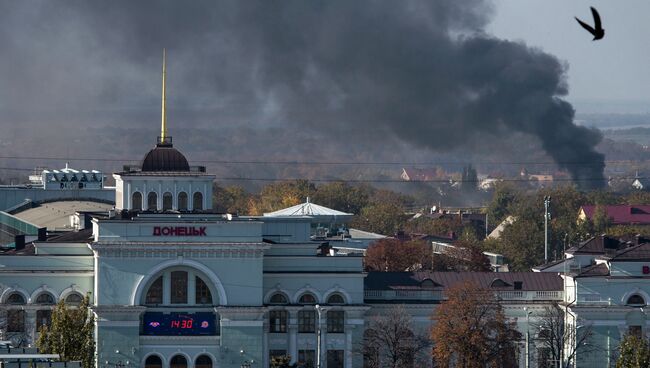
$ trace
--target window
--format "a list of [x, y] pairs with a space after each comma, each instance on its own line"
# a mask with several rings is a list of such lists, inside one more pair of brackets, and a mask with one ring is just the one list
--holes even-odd
[[176, 355], [171, 359], [170, 364], [170, 368], [187, 368], [187, 359], [182, 355]]
[[37, 304], [44, 305], [51, 305], [55, 304], [55, 300], [53, 296], [51, 294], [47, 293], [42, 293], [37, 296], [35, 303]]
[[139, 192], [134, 192], [132, 195], [132, 209], [134, 210], [141, 211], [142, 209], [142, 194]]
[[80, 305], [83, 299], [83, 298], [80, 294], [76, 293], [70, 293], [65, 299], [65, 304], [76, 306]]
[[200, 278], [197, 275], [195, 278], [195, 304], [212, 304], [212, 300], [211, 293], [206, 283]]
[[146, 295], [145, 304], [163, 304], [163, 278], [164, 277], [160, 276], [152, 283], [148, 290]]
[[301, 366], [307, 368], [314, 368], [316, 359], [315, 350], [299, 350], [298, 353], [298, 364], [299, 368]]
[[633, 325], [628, 327], [628, 334], [632, 336], [637, 336], [635, 337], [641, 338], [642, 336], [642, 326], [638, 325]]
[[159, 356], [155, 355], [148, 356], [145, 362], [145, 368], [162, 368], [162, 360]]
[[274, 359], [272, 358], [280, 358], [286, 356], [287, 354], [286, 350], [270, 350], [269, 353], [269, 359], [272, 360]]
[[152, 211], [156, 211], [157, 209], [157, 193], [155, 192], [151, 192], [148, 194], [147, 201], [147, 210]]
[[315, 310], [302, 310], [298, 312], [298, 332], [303, 333], [311, 333], [315, 332], [315, 327], [316, 321]]
[[193, 210], [202, 210], [203, 208], [203, 196], [201, 192], [195, 192], [193, 196]]
[[286, 333], [287, 327], [287, 312], [283, 310], [274, 310], [269, 312], [269, 332], [274, 333]]
[[306, 293], [299, 298], [299, 303], [302, 304], [314, 304], [316, 303], [316, 299], [315, 298], [312, 294]]
[[344, 304], [345, 302], [343, 297], [339, 294], [332, 294], [332, 295], [328, 297], [327, 303], [330, 304]]
[[342, 350], [328, 350], [327, 353], [327, 367], [330, 368], [343, 368], [344, 366], [344, 351]]
[[21, 310], [7, 310], [7, 332], [25, 332], [25, 311]]
[[19, 293], [12, 293], [7, 297], [6, 302], [8, 304], [17, 305], [21, 305], [26, 303], [25, 298]]
[[269, 300], [269, 303], [272, 304], [288, 304], [288, 300], [287, 300], [286, 296], [280, 293], [274, 293]]
[[179, 211], [187, 211], [188, 209], [188, 197], [186, 192], [180, 192], [178, 195], [178, 206], [177, 206]]
[[197, 368], [212, 368], [212, 359], [207, 355], [201, 355], [196, 359], [194, 367]]
[[646, 304], [644, 298], [638, 294], [634, 294], [630, 296], [627, 301], [627, 305], [632, 306], [645, 306]]
[[327, 311], [327, 333], [344, 333], [344, 311]]
[[522, 290], [523, 286], [523, 282], [521, 281], [514, 281], [514, 290]]
[[172, 209], [173, 199], [172, 194], [169, 192], [165, 192], [163, 195], [163, 211], [167, 211]]
[[36, 315], [36, 328], [38, 332], [42, 328], [40, 327], [45, 326], [49, 327], [51, 323], [51, 317], [52, 311], [50, 310], [37, 310]]
[[171, 271], [171, 304], [187, 304], [187, 296], [188, 276], [187, 272], [183, 271]]

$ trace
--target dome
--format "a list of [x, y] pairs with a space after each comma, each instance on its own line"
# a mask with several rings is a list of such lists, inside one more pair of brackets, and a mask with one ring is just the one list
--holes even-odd
[[158, 145], [147, 153], [143, 161], [141, 171], [146, 172], [185, 171], [191, 171], [187, 160], [184, 155], [174, 148], [171, 144], [164, 143]]

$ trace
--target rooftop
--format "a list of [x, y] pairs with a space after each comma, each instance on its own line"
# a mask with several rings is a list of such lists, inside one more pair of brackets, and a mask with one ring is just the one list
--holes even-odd
[[70, 216], [78, 212], [108, 211], [113, 208], [113, 204], [89, 201], [57, 201], [40, 204], [36, 207], [27, 209], [14, 214], [14, 216], [20, 219], [31, 223], [39, 227], [47, 227], [48, 231], [59, 230], [71, 230]]

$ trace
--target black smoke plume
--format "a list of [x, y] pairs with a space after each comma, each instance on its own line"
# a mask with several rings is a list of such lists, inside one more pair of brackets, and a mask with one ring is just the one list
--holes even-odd
[[65, 119], [74, 116], [96, 117], [107, 111], [152, 108], [158, 104], [160, 52], [166, 46], [169, 56], [170, 120], [183, 120], [183, 114], [198, 110], [218, 113], [222, 123], [246, 120], [264, 126], [287, 122], [288, 129], [312, 129], [330, 136], [351, 135], [372, 144], [393, 137], [435, 151], [446, 151], [480, 142], [498, 152], [500, 138], [518, 132], [537, 137], [545, 151], [582, 186], [600, 186], [603, 182], [604, 157], [593, 148], [602, 139], [598, 132], [573, 124], [574, 109], [561, 98], [567, 94], [565, 66], [555, 57], [520, 43], [497, 39], [483, 32], [491, 13], [491, 3], [482, 0], [362, 1], [339, 0], [181, 1], [40, 1], [0, 3], [0, 46], [5, 52], [0, 61], [0, 119], [30, 114], [39, 119]]

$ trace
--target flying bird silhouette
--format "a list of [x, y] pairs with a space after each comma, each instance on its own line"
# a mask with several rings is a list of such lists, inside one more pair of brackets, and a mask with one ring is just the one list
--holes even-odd
[[594, 28], [582, 21], [576, 17], [575, 18], [579, 24], [593, 35], [594, 35], [593, 41], [601, 39], [604, 37], [605, 31], [602, 27], [600, 17], [598, 13], [594, 7], [590, 7], [594, 20]]

